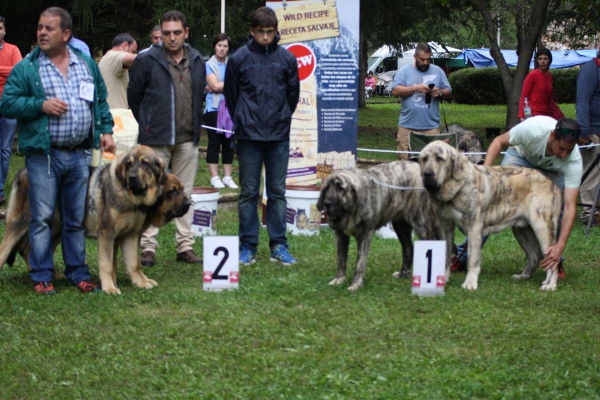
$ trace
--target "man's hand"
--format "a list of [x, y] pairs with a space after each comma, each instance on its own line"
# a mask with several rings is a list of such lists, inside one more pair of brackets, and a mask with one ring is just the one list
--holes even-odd
[[68, 112], [68, 104], [65, 102], [57, 98], [52, 98], [43, 102], [42, 109], [44, 113], [50, 115], [59, 116]]
[[432, 89], [429, 88], [427, 84], [423, 83], [416, 85], [415, 86], [415, 91], [420, 93], [427, 94], [431, 93]]
[[102, 134], [100, 142], [100, 146], [103, 151], [109, 152], [115, 154], [116, 152], [116, 145], [113, 139], [112, 134]]
[[548, 248], [545, 253], [545, 258], [540, 262], [539, 266], [545, 271], [549, 269], [555, 271], [559, 263], [560, 263], [562, 254], [565, 248], [559, 244], [554, 245], [549, 247]]
[[213, 93], [213, 92], [212, 88], [208, 85], [206, 85], [205, 89], [207, 93]]

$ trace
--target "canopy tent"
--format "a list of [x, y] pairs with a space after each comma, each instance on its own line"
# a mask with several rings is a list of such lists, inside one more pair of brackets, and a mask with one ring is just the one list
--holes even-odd
[[[403, 52], [401, 49], [396, 49], [388, 45], [384, 45], [376, 51], [372, 53], [368, 61], [368, 71], [376, 71], [378, 66], [390, 57], [398, 57], [392, 61], [394, 62], [389, 62], [384, 69], [387, 70], [393, 65], [393, 69], [397, 69], [406, 64], [411, 64], [414, 60], [415, 49], [411, 49]], [[435, 42], [428, 42], [428, 43], [432, 49], [433, 58], [439, 58], [447, 53], [443, 46]], [[446, 46], [447, 50], [452, 53], [460, 53], [463, 51], [457, 48]], [[401, 53], [402, 57], [399, 56]]]
[[[568, 68], [580, 65], [592, 59], [596, 54], [596, 50], [558, 50], [551, 51], [553, 60], [550, 68]], [[466, 64], [470, 63], [476, 68], [491, 67], [495, 67], [496, 63], [490, 54], [490, 49], [465, 49], [461, 55], [455, 58], [462, 60]], [[517, 67], [518, 57], [515, 50], [501, 50], [505, 60], [509, 67]], [[532, 57], [530, 68], [534, 68], [534, 62]]]

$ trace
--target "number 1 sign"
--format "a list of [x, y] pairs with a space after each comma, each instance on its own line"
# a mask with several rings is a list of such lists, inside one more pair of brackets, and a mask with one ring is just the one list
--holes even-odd
[[414, 246], [412, 288], [412, 294], [426, 296], [443, 295], [445, 286], [446, 245], [446, 241], [415, 241]]
[[205, 236], [203, 239], [203, 256], [204, 260], [203, 267], [203, 289], [209, 291], [220, 291], [226, 289], [238, 289], [239, 285], [239, 237], [223, 236]]

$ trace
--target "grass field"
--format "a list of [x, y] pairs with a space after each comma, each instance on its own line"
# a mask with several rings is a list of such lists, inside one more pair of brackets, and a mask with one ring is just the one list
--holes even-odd
[[[162, 228], [156, 266], [145, 272], [161, 285], [147, 292], [131, 286], [121, 268], [118, 277], [123, 295], [82, 294], [65, 282], [57, 282], [58, 295], [47, 297], [35, 294], [22, 260], [0, 272], [0, 399], [449, 399], [591, 399], [600, 397], [600, 277], [598, 244], [600, 229], [596, 228], [586, 237], [582, 223], [577, 222], [565, 255], [568, 278], [551, 294], [538, 290], [544, 274], [538, 270], [530, 281], [516, 282], [510, 278], [524, 266], [524, 255], [508, 231], [492, 237], [484, 248], [480, 289], [473, 293], [460, 289], [465, 273], [453, 274], [443, 297], [421, 298], [410, 295], [410, 280], [395, 280], [390, 277], [399, 267], [400, 247], [396, 241], [375, 238], [371, 250], [365, 288], [350, 294], [346, 285], [331, 288], [327, 283], [335, 275], [335, 253], [333, 233], [325, 228], [318, 237], [289, 237], [292, 252], [301, 263], [287, 268], [269, 262], [266, 231], [262, 230], [257, 264], [242, 268], [239, 291], [215, 293], [202, 292], [202, 268], [175, 262], [174, 224]], [[400, 105], [390, 104], [361, 109], [359, 145], [375, 143], [364, 128], [393, 129]], [[503, 126], [502, 109], [450, 106], [446, 110], [449, 121], [460, 122], [475, 113], [485, 114], [486, 122], [463, 124], [474, 129], [498, 121]], [[219, 210], [219, 235], [237, 235], [237, 211]], [[93, 276], [97, 278], [97, 245], [92, 239], [88, 243], [88, 260]], [[202, 160], [197, 183], [208, 184], [207, 168]], [[13, 156], [11, 174], [24, 164], [22, 158]], [[356, 248], [352, 240], [349, 274], [353, 271]], [[56, 256], [57, 269], [62, 270], [62, 257]], [[201, 254], [202, 246], [200, 238], [194, 248]]]

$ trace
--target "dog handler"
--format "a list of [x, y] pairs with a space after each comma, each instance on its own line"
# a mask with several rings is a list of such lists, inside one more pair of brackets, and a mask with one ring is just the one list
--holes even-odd
[[[565, 248], [573, 226], [576, 214], [576, 206], [583, 169], [582, 160], [578, 147], [579, 137], [581, 130], [579, 124], [571, 119], [564, 118], [557, 121], [550, 117], [544, 116], [534, 116], [515, 126], [508, 132], [495, 138], [488, 148], [484, 166], [491, 167], [503, 148], [508, 148], [501, 165], [534, 168], [539, 170], [553, 182], [564, 194], [563, 212], [558, 225], [558, 238], [556, 243], [548, 248], [540, 265], [545, 270], [559, 268], [559, 277], [565, 278], [564, 269], [562, 265], [562, 254]], [[467, 263], [467, 251], [466, 242], [457, 247], [457, 256], [453, 257], [451, 270], [456, 271], [464, 269]], [[482, 245], [488, 238], [484, 237]]]
[[85, 229], [83, 225], [89, 173], [84, 150], [99, 142], [105, 151], [114, 152], [116, 147], [112, 137], [113, 120], [107, 102], [107, 91], [99, 70], [94, 60], [67, 44], [72, 33], [72, 19], [68, 12], [58, 7], [50, 7], [42, 13], [38, 22], [37, 35], [38, 45], [27, 58], [16, 65], [8, 79], [4, 91], [0, 111], [8, 117], [18, 119], [19, 137], [19, 149], [24, 153], [30, 184], [29, 197], [31, 216], [29, 234], [31, 275], [36, 293], [56, 294], [52, 282], [54, 274], [52, 237], [52, 222], [55, 209], [58, 205], [61, 216], [62, 244], [66, 278], [84, 293], [98, 290], [96, 285], [92, 283], [85, 257]]

